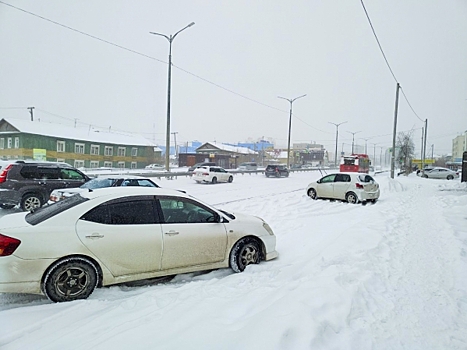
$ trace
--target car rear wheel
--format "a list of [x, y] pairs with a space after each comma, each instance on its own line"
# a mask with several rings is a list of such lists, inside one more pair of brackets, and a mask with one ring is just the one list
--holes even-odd
[[453, 180], [454, 179], [453, 175], [448, 175], [447, 178], [447, 180]]
[[44, 279], [43, 286], [43, 290], [48, 299], [54, 302], [64, 302], [88, 298], [98, 285], [98, 271], [94, 264], [88, 260], [83, 258], [73, 258], [58, 262], [51, 267]]
[[39, 208], [42, 206], [42, 201], [40, 197], [38, 195], [34, 194], [28, 194], [23, 197], [20, 205], [23, 211], [30, 211], [34, 209]]
[[233, 177], [231, 176], [229, 176], [228, 181], [230, 183], [234, 182], [233, 181]]
[[428, 175], [425, 174], [421, 176], [424, 178], [428, 178]]
[[213, 177], [211, 182], [214, 184], [218, 183], [217, 182], [217, 178], [215, 177]]
[[307, 193], [310, 198], [314, 200], [318, 199], [317, 198], [317, 193], [315, 189], [311, 188], [307, 191], [309, 192]]
[[356, 194], [352, 192], [349, 192], [346, 196], [346, 201], [351, 204], [356, 204], [358, 202], [358, 198]]
[[260, 261], [260, 250], [258, 242], [254, 239], [249, 237], [242, 239], [235, 244], [230, 254], [230, 266], [234, 272], [243, 272], [248, 265], [253, 264], [258, 264]]

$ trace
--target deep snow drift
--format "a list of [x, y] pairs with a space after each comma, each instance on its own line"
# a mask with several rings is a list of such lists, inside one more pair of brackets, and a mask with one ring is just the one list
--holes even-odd
[[319, 172], [292, 173], [289, 178], [268, 179], [260, 175], [237, 175], [233, 184], [201, 185], [186, 177], [158, 181], [161, 186], [183, 189], [196, 197], [225, 210], [249, 213], [262, 217], [270, 224], [277, 236], [278, 259], [248, 267], [244, 273], [236, 274], [229, 269], [216, 270], [211, 272], [179, 275], [171, 280], [134, 286], [116, 286], [96, 290], [89, 299], [70, 303], [52, 304], [43, 296], [0, 294], [0, 349], [303, 349], [467, 349], [467, 186], [458, 180], [450, 181], [424, 179], [413, 176], [390, 179], [387, 173], [374, 176], [381, 185], [381, 200], [373, 205], [351, 205], [337, 201], [311, 200], [305, 194], [306, 184], [320, 176]]

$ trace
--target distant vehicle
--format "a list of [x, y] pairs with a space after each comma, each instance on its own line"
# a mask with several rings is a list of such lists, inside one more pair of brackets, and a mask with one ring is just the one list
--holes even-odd
[[258, 169], [257, 163], [253, 162], [244, 162], [239, 165], [238, 170], [247, 171], [254, 171]]
[[362, 173], [337, 173], [333, 174], [327, 175], [316, 181], [309, 184], [306, 192], [309, 197], [313, 199], [323, 198], [344, 200], [352, 204], [369, 201], [376, 202], [380, 195], [379, 185], [370, 175]]
[[48, 204], [52, 204], [59, 201], [76, 194], [83, 192], [100, 188], [113, 187], [128, 186], [151, 187], [160, 187], [150, 179], [138, 176], [128, 175], [110, 175], [108, 176], [101, 176], [92, 179], [81, 186], [76, 188], [66, 188], [56, 189], [51, 192], [49, 199]]
[[271, 164], [266, 167], [265, 172], [265, 176], [268, 177], [288, 177], [289, 175], [289, 170], [286, 165], [273, 165]]
[[353, 154], [349, 156], [345, 156], [341, 158], [340, 168], [340, 172], [350, 172], [369, 173], [370, 166], [370, 162], [369, 158], [367, 154]]
[[230, 267], [234, 272], [242, 272], [249, 265], [277, 258], [276, 238], [270, 226], [261, 218], [249, 215], [222, 211], [178, 191], [166, 189], [131, 187], [97, 189], [91, 192], [84, 192], [29, 213], [14, 213], [0, 218], [0, 293], [23, 293], [44, 294], [53, 302], [65, 302], [88, 298], [96, 288], [120, 283], [184, 273]]
[[165, 167], [164, 165], [155, 163], [154, 164], [150, 164], [145, 167], [145, 169], [164, 169]]
[[201, 166], [194, 170], [193, 179], [198, 183], [210, 183], [214, 184], [220, 182], [226, 182], [230, 183], [233, 182], [233, 174], [226, 171], [224, 168], [216, 166]]
[[421, 175], [425, 178], [442, 179], [452, 180], [456, 178], [459, 178], [459, 172], [454, 171], [450, 169], [441, 167], [436, 167], [430, 170], [425, 170], [423, 175]]
[[[424, 170], [425, 172], [430, 171], [436, 167], [432, 166], [425, 166]], [[421, 176], [422, 172], [421, 168], [420, 170], [419, 168], [416, 172], [416, 175]]]
[[291, 167], [291, 169], [300, 169], [304, 167], [300, 164], [292, 164]]
[[198, 163], [188, 168], [188, 172], [192, 172], [197, 168], [201, 166], [214, 166], [218, 165], [214, 162], [200, 162], [202, 163]]

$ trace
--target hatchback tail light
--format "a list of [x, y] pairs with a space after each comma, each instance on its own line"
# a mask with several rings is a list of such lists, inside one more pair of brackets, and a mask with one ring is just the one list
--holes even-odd
[[17, 248], [20, 245], [21, 241], [15, 238], [10, 237], [6, 236], [0, 234], [0, 256], [8, 256], [12, 254]]
[[360, 184], [361, 183], [356, 183], [356, 188], [360, 189], [364, 189], [364, 185]]
[[2, 183], [6, 181], [7, 176], [8, 172], [11, 168], [14, 165], [10, 164], [6, 166], [0, 173], [0, 183]]

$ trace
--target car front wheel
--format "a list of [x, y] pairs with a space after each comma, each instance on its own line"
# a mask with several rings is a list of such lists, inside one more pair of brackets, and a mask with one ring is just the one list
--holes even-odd
[[318, 199], [317, 198], [317, 193], [315, 189], [311, 188], [307, 191], [309, 192], [307, 193], [310, 198], [314, 200]]
[[52, 266], [45, 277], [43, 285], [43, 290], [48, 299], [54, 302], [64, 302], [88, 298], [97, 286], [98, 282], [98, 274], [96, 266], [88, 260], [83, 258], [74, 258], [61, 261]]
[[218, 183], [217, 182], [217, 178], [215, 177], [213, 177], [211, 182], [214, 184]]
[[447, 178], [447, 180], [453, 180], [454, 179], [453, 175], [448, 175]]
[[260, 250], [258, 242], [252, 238], [243, 238], [235, 244], [231, 252], [230, 257], [230, 265], [233, 271], [238, 273], [244, 271], [247, 265], [254, 264], [258, 264], [260, 261]]
[[34, 194], [28, 194], [23, 197], [20, 205], [23, 211], [30, 211], [34, 209], [39, 208], [42, 206], [42, 202], [40, 197], [38, 195]]
[[352, 204], [356, 204], [358, 202], [358, 198], [356, 194], [352, 192], [350, 192], [346, 195], [346, 199], [348, 203]]
[[231, 176], [229, 176], [228, 181], [230, 183], [234, 182], [233, 181], [233, 177]]

